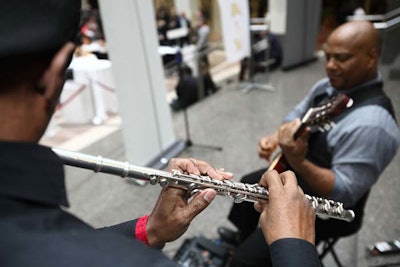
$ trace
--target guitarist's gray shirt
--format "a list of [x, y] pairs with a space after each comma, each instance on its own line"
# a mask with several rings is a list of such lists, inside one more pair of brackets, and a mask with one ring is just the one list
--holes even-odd
[[[334, 126], [327, 134], [327, 148], [331, 155], [332, 160], [331, 164], [331, 168], [335, 175], [335, 184], [333, 192], [330, 197], [337, 201], [343, 202], [345, 206], [350, 207], [354, 205], [373, 185], [387, 166], [395, 156], [400, 144], [400, 131], [393, 115], [386, 109], [378, 105], [371, 104], [358, 107], [351, 110], [341, 119]], [[310, 107], [312, 107], [316, 94], [323, 92], [328, 96], [333, 96], [336, 92], [351, 95], [351, 94], [372, 86], [382, 87], [382, 80], [379, 73], [376, 78], [366, 83], [350, 89], [337, 91], [330, 84], [328, 78], [323, 79], [316, 83], [309, 93], [288, 115], [284, 121], [291, 121], [297, 118], [301, 118]]]

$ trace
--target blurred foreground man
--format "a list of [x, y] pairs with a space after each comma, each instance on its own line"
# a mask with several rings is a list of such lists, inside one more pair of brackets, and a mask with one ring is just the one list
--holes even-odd
[[[109, 227], [96, 230], [61, 208], [69, 206], [65, 189], [63, 163], [51, 149], [38, 144], [57, 105], [64, 83], [64, 75], [74, 50], [73, 41], [76, 37], [79, 25], [81, 0], [13, 0], [0, 2], [0, 138], [0, 263], [1, 267], [14, 266], [176, 266], [160, 250], [166, 242], [175, 240], [185, 232], [196, 215], [206, 208], [216, 195], [213, 189], [204, 189], [190, 199], [187, 191], [170, 187], [163, 188], [156, 205], [150, 215]], [[269, 226], [264, 238], [277, 250], [276, 262], [287, 262], [281, 266], [294, 266], [282, 257], [282, 247], [289, 248], [296, 244], [293, 250], [303, 255], [307, 262], [318, 262], [314, 245], [314, 229], [315, 213], [297, 185], [294, 173], [279, 174], [270, 171], [260, 183], [271, 188], [271, 200], [267, 203], [257, 203], [257, 210], [262, 212], [262, 221]], [[216, 170], [207, 163], [193, 159], [172, 159], [169, 164], [169, 169], [176, 169], [186, 173], [207, 175], [215, 179], [231, 179], [232, 174]], [[281, 203], [290, 203], [289, 207], [284, 207]]]

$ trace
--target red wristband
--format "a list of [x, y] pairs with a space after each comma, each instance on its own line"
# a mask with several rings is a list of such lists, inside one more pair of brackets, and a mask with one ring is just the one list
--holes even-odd
[[146, 226], [149, 215], [146, 215], [139, 218], [136, 224], [135, 231], [135, 235], [136, 239], [143, 242], [147, 245], [149, 245], [148, 238], [147, 240]]

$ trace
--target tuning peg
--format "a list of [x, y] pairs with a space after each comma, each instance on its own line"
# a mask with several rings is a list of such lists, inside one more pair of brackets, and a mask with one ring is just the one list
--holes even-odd
[[350, 108], [353, 104], [354, 103], [353, 99], [350, 98], [347, 103], [346, 106], [348, 108]]
[[324, 127], [325, 130], [328, 131], [332, 128], [331, 127], [330, 124], [325, 124]]

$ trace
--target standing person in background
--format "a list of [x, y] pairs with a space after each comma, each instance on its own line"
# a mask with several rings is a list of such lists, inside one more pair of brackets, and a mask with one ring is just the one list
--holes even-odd
[[180, 39], [180, 47], [182, 47], [190, 44], [190, 40], [192, 33], [191, 22], [187, 17], [185, 11], [182, 11], [180, 17], [179, 15], [180, 24], [182, 28], [186, 28], [188, 32], [187, 31], [187, 35], [181, 38]]
[[204, 93], [203, 97], [215, 93], [219, 89], [214, 82], [210, 73], [210, 63], [208, 59], [209, 48], [209, 42], [210, 28], [208, 24], [208, 16], [204, 14], [201, 10], [198, 14], [198, 24], [196, 32], [195, 43], [198, 56], [197, 60], [198, 62], [199, 75], [201, 78], [202, 85]]
[[158, 35], [159, 45], [164, 46], [168, 46], [169, 42], [167, 38], [167, 33], [169, 21], [169, 15], [166, 7], [165, 6], [161, 6], [157, 9], [156, 16], [156, 21], [157, 31]]
[[201, 77], [202, 77], [203, 86], [204, 96], [205, 97], [217, 92], [219, 89], [219, 88], [214, 82], [210, 73], [210, 66], [208, 62], [204, 61], [200, 61], [199, 64], [200, 64], [199, 68]]
[[199, 61], [207, 63], [207, 66], [209, 63], [208, 58], [209, 40], [210, 28], [208, 24], [208, 19], [206, 16], [202, 15], [200, 18], [200, 24], [197, 28], [197, 31], [196, 48], [200, 56], [199, 57]]
[[[167, 31], [177, 29], [181, 27], [179, 15], [178, 14], [175, 7], [171, 7], [170, 10], [169, 15], [169, 19], [167, 27]], [[169, 39], [168, 41], [170, 46], [175, 46], [179, 45], [179, 39]]]

